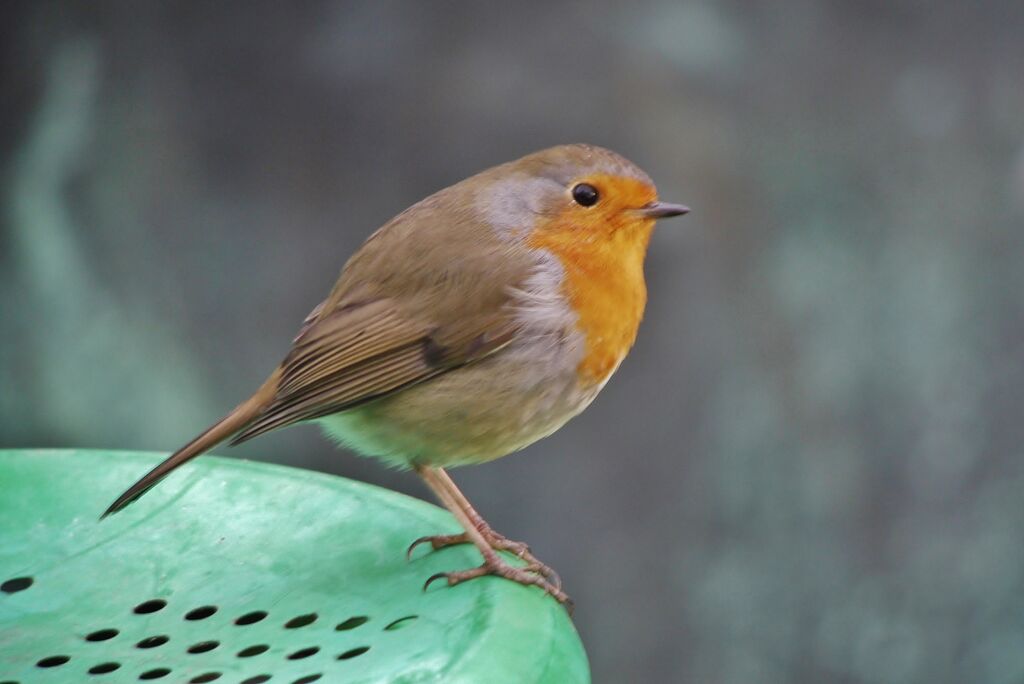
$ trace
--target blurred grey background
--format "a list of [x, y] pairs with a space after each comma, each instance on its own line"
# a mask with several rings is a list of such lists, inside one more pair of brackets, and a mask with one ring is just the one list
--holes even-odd
[[[690, 204], [693, 214], [658, 228], [648, 261], [650, 303], [635, 351], [590, 410], [554, 436], [511, 458], [454, 474], [496, 529], [532, 543], [538, 555], [559, 569], [578, 605], [575, 616], [598, 682], [1019, 682], [1024, 680], [1024, 10], [1022, 2], [778, 0], [770, 2], [515, 3], [515, 9], [480, 3], [163, 3], [5, 2], [0, 18], [0, 444], [172, 450], [252, 391], [281, 357], [304, 316], [327, 292], [345, 259], [375, 227], [420, 197], [481, 169], [555, 143], [585, 141], [612, 147], [650, 171], [665, 198]], [[427, 497], [416, 479], [337, 451], [312, 428], [300, 426], [227, 453], [335, 473]]]

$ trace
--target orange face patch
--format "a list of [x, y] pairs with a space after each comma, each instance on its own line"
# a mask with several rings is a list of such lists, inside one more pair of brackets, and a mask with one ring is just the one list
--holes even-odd
[[531, 247], [548, 250], [559, 259], [565, 271], [564, 291], [578, 317], [577, 325], [586, 338], [586, 352], [577, 370], [582, 380], [602, 384], [615, 369], [633, 344], [646, 302], [646, 290], [643, 272], [643, 263], [654, 222], [633, 211], [656, 199], [654, 187], [635, 179], [604, 175], [596, 175], [578, 180], [593, 185], [601, 195], [599, 201], [589, 208], [571, 204], [557, 215], [536, 226], [527, 242]]

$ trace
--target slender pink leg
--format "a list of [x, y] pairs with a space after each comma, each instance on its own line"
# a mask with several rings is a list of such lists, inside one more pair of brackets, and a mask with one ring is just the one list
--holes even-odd
[[[444, 577], [450, 587], [472, 578], [488, 575], [496, 575], [527, 585], [535, 585], [562, 603], [570, 603], [569, 598], [561, 589], [557, 573], [533, 557], [526, 544], [509, 540], [494, 532], [461, 492], [443, 469], [421, 466], [416, 468], [417, 472], [447, 509], [453, 514], [465, 530], [462, 534], [429, 536], [418, 539], [410, 546], [408, 554], [419, 544], [429, 542], [435, 550], [454, 544], [473, 543], [481, 553], [484, 561], [481, 566], [463, 571], [436, 574], [428, 579], [425, 586]], [[513, 566], [498, 556], [497, 550], [510, 551], [528, 563], [525, 567]]]

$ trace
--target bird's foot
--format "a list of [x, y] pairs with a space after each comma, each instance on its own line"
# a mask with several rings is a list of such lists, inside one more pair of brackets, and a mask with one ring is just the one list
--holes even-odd
[[[538, 560], [532, 553], [527, 543], [510, 540], [488, 527], [484, 527], [478, 530], [492, 550], [509, 552], [527, 563], [522, 569], [540, 576], [559, 591], [562, 585], [560, 577], [554, 569]], [[434, 551], [450, 546], [474, 542], [466, 532], [460, 534], [423, 536], [417, 539], [408, 547], [406, 555], [408, 560], [416, 547], [425, 543], [429, 543]]]
[[468, 580], [489, 575], [502, 577], [527, 586], [537, 586], [571, 611], [573, 603], [566, 593], [561, 590], [560, 585], [547, 580], [542, 568], [552, 574], [557, 580], [557, 575], [549, 568], [538, 563], [539, 567], [531, 564], [521, 567], [511, 565], [495, 553], [485, 556], [484, 563], [480, 566], [461, 571], [437, 573], [428, 578], [424, 586], [424, 591], [434, 582], [441, 579], [446, 579], [448, 586], [454, 586]]

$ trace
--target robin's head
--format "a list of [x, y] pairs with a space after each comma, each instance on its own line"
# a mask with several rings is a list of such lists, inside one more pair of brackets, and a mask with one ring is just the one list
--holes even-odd
[[536, 231], [553, 231], [583, 242], [615, 236], [622, 241], [632, 233], [645, 244], [655, 220], [685, 214], [690, 210], [685, 206], [658, 201], [656, 188], [649, 176], [636, 165], [610, 150], [584, 144], [572, 144], [548, 148], [491, 170], [488, 175], [486, 188], [479, 197], [479, 202], [494, 226], [510, 237], [527, 238]]
[[642, 266], [655, 220], [687, 213], [685, 206], [660, 202], [653, 181], [639, 167], [614, 152], [598, 147], [577, 144], [553, 147], [489, 170], [469, 180], [466, 187], [486, 222], [503, 239], [525, 245], [541, 255], [546, 266], [556, 262], [556, 279], [587, 342], [586, 355], [579, 368], [582, 377], [596, 383], [604, 382], [632, 345], [647, 297]]

